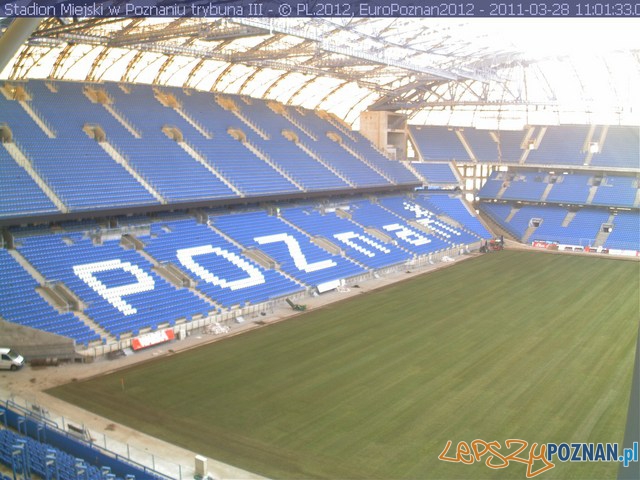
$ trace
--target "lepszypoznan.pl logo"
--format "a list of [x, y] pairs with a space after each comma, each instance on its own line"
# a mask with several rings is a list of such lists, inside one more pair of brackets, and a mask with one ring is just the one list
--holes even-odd
[[455, 452], [451, 451], [452, 441], [448, 440], [444, 449], [438, 457], [442, 461], [465, 464], [469, 465], [484, 460], [486, 466], [493, 469], [500, 469], [508, 467], [511, 462], [521, 463], [527, 465], [526, 478], [532, 478], [556, 467], [553, 461], [566, 462], [621, 462], [625, 468], [632, 462], [638, 462], [638, 442], [634, 442], [633, 447], [622, 449], [615, 443], [534, 443], [530, 445], [527, 441], [519, 439], [506, 439], [504, 451], [501, 443], [497, 441], [488, 442], [477, 438], [470, 443], [464, 441], [458, 442]]

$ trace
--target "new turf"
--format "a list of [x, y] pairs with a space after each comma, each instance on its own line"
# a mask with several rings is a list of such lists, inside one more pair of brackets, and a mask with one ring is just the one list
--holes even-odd
[[[53, 389], [50, 393], [109, 418], [197, 452], [267, 476], [281, 478], [376, 478], [380, 479], [467, 478], [525, 478], [526, 465], [512, 462], [508, 468], [493, 471], [481, 461], [470, 465], [443, 462], [437, 458], [449, 440], [453, 441], [452, 457], [458, 442], [478, 439], [501, 442], [515, 438], [533, 442], [619, 442], [623, 440], [639, 317], [640, 266], [637, 262], [507, 251], [484, 256], [264, 328], [207, 346], [105, 376]], [[556, 463], [556, 467], [537, 478], [615, 478], [617, 463]]]

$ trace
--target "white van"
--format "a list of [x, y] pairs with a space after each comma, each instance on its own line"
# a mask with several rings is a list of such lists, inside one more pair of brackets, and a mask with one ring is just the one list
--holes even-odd
[[20, 368], [24, 365], [24, 358], [19, 354], [13, 351], [8, 348], [0, 348], [0, 369], [5, 369], [16, 370]]

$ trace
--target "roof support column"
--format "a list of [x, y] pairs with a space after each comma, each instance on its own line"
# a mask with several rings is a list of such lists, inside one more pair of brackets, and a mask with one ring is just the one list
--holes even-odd
[[37, 28], [42, 19], [40, 18], [15, 18], [0, 39], [0, 72], [2, 72], [20, 48]]

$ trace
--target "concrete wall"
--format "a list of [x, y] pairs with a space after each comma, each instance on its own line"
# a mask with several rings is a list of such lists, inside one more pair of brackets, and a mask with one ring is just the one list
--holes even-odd
[[23, 326], [11, 323], [0, 319], [0, 347], [7, 347], [15, 350], [19, 353], [24, 356], [27, 361], [38, 359], [56, 358], [60, 360], [71, 360], [76, 357], [74, 341], [69, 338], [49, 333]]

